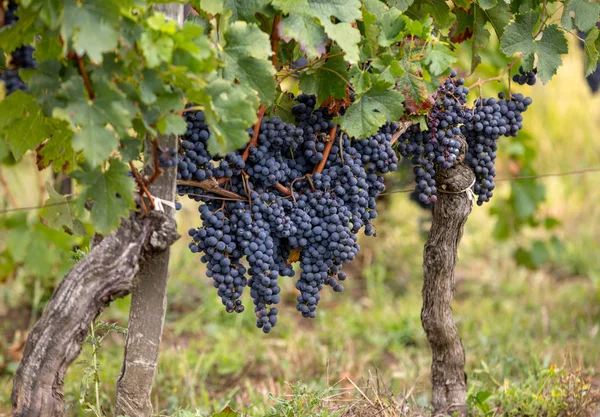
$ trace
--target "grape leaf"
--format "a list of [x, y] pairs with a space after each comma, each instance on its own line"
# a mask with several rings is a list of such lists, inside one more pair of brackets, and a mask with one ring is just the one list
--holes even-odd
[[499, 39], [501, 38], [504, 32], [504, 30], [509, 23], [512, 18], [512, 14], [511, 14], [507, 4], [502, 1], [495, 6], [490, 9], [486, 10], [482, 10], [483, 14], [487, 20], [492, 26]]
[[357, 66], [353, 66], [350, 70], [349, 75], [349, 79], [354, 89], [355, 93], [359, 94], [369, 89], [371, 85], [371, 74], [367, 71], [361, 71]]
[[345, 22], [334, 24], [327, 20], [322, 23], [328, 36], [338, 44], [345, 52], [344, 58], [350, 63], [357, 63], [359, 59], [359, 50], [358, 45], [361, 39], [360, 31], [349, 23]]
[[389, 0], [388, 3], [391, 6], [396, 8], [401, 12], [405, 12], [414, 2], [414, 0]]
[[474, 71], [481, 61], [481, 58], [478, 51], [483, 50], [487, 47], [490, 36], [490, 32], [484, 27], [487, 22], [484, 12], [481, 8], [474, 4], [472, 10], [473, 15], [472, 38], [471, 48], [472, 52], [471, 71]]
[[480, 7], [484, 10], [487, 10], [492, 8], [497, 5], [498, 0], [478, 0], [478, 3]]
[[448, 26], [451, 22], [452, 14], [448, 5], [445, 1], [423, 0], [416, 0], [409, 10], [413, 12], [418, 16], [431, 16], [434, 20], [436, 24], [443, 28]]
[[86, 236], [86, 231], [84, 225], [78, 219], [74, 210], [74, 202], [70, 202], [67, 197], [59, 193], [47, 182], [45, 186], [49, 196], [39, 214], [44, 225], [57, 230], [66, 230], [68, 233], [80, 236]]
[[381, 30], [379, 38], [379, 45], [383, 47], [387, 47], [399, 41], [403, 35], [403, 31], [405, 30], [405, 24], [404, 20], [397, 15], [393, 13], [386, 13], [381, 17], [380, 22]]
[[376, 80], [371, 88], [357, 98], [352, 105], [348, 108], [343, 116], [335, 118], [341, 128], [347, 132], [351, 137], [361, 138], [368, 137], [373, 134], [387, 121], [399, 120], [404, 111], [402, 103], [404, 98], [401, 92], [389, 90], [390, 84]]
[[19, 21], [9, 26], [4, 27], [0, 29], [0, 48], [4, 49], [4, 53], [10, 53], [20, 46], [33, 43], [36, 32], [35, 24], [37, 20], [37, 13], [30, 9], [24, 9], [19, 15]]
[[36, 150], [36, 162], [38, 169], [42, 170], [52, 164], [55, 172], [69, 172], [75, 168], [75, 152], [72, 146], [72, 141], [73, 133], [65, 121], [52, 119], [53, 128], [50, 138], [40, 145]]
[[54, 37], [45, 37], [35, 41], [35, 50], [33, 56], [37, 61], [41, 61], [59, 59], [62, 57], [62, 47], [58, 39], [58, 36]]
[[536, 52], [536, 45], [532, 33], [535, 26], [539, 19], [539, 13], [531, 10], [530, 12], [517, 16], [514, 22], [511, 23], [505, 30], [501, 39], [500, 48], [505, 55], [510, 56], [519, 52], [525, 57]]
[[361, 13], [360, 9], [361, 5], [360, 0], [308, 0], [309, 4], [310, 13], [321, 21], [321, 23], [330, 22], [332, 16], [343, 22], [353, 22], [361, 18]]
[[237, 80], [257, 91], [262, 101], [267, 104], [273, 101], [275, 92], [274, 69], [271, 62], [267, 60], [271, 53], [271, 48], [268, 35], [260, 30], [257, 26], [241, 21], [237, 21], [230, 25], [225, 35], [226, 45], [223, 52], [225, 62], [224, 75], [226, 79]]
[[134, 160], [138, 158], [140, 154], [142, 149], [143, 141], [137, 138], [127, 138], [120, 141], [121, 147], [119, 150], [121, 155], [124, 162], [129, 162]]
[[82, 212], [87, 201], [94, 201], [91, 210], [91, 220], [94, 227], [101, 233], [106, 234], [119, 225], [121, 217], [127, 216], [129, 210], [135, 207], [133, 198], [134, 182], [128, 174], [129, 170], [127, 165], [116, 159], [111, 159], [108, 170], [104, 171], [99, 167], [75, 171], [72, 175], [84, 188], [76, 203]]
[[[317, 95], [316, 107], [320, 107], [321, 103], [330, 97], [339, 98], [344, 98], [346, 94], [347, 81], [348, 75], [345, 62], [342, 56], [335, 56], [326, 60], [324, 65], [312, 69], [308, 71], [302, 71], [300, 78], [300, 88], [303, 93]], [[331, 51], [334, 56], [339, 50], [340, 49]]]
[[111, 153], [118, 145], [118, 140], [113, 133], [101, 125], [93, 123], [87, 124], [81, 126], [80, 130], [73, 135], [72, 144], [73, 148], [77, 151], [82, 151], [87, 161], [93, 166], [97, 166], [107, 160]]
[[102, 63], [102, 53], [114, 50], [118, 44], [120, 33], [116, 28], [120, 20], [120, 0], [105, 0], [101, 2], [80, 2], [76, 0], [64, 0], [61, 34], [64, 40], [73, 40], [73, 46], [76, 52], [80, 55], [87, 53], [92, 60]]
[[272, 0], [272, 6], [279, 10], [283, 13], [291, 16], [299, 11], [305, 11], [308, 7], [308, 0]]
[[225, 7], [232, 11], [232, 20], [243, 20], [249, 22], [256, 21], [255, 13], [260, 13], [267, 16], [269, 12], [268, 6], [271, 0], [226, 0]]
[[538, 59], [537, 66], [539, 79], [544, 83], [548, 82], [557, 71], [557, 68], [563, 63], [560, 55], [568, 53], [568, 43], [564, 36], [563, 32], [559, 29], [557, 25], [550, 25], [543, 30], [541, 40], [536, 41]]
[[299, 44], [301, 49], [310, 57], [319, 57], [326, 52], [325, 45], [327, 38], [323, 29], [315, 20], [312, 16], [294, 14], [282, 19], [279, 25], [279, 35], [284, 41], [288, 42], [293, 39]]
[[256, 110], [258, 106], [258, 97], [250, 92], [244, 86], [236, 85], [224, 80], [215, 80], [206, 89], [206, 93], [209, 98], [205, 111], [206, 121], [211, 129], [211, 135], [208, 142], [209, 151], [214, 154], [223, 155], [243, 147], [250, 139], [246, 130], [256, 122]]
[[581, 31], [586, 32], [593, 28], [599, 20], [600, 10], [600, 4], [590, 2], [587, 0], [565, 0], [564, 8], [561, 21], [563, 28], [570, 31], [576, 28]]
[[451, 42], [456, 43], [461, 43], [469, 39], [473, 36], [473, 29], [474, 21], [472, 13], [461, 8], [454, 8], [453, 11], [456, 17], [455, 21], [451, 29], [449, 34]]
[[181, 135], [185, 133], [187, 129], [187, 123], [180, 115], [176, 114], [169, 114], [158, 120], [156, 125], [158, 130], [161, 134], [169, 135], [170, 134]]
[[139, 41], [139, 46], [150, 68], [156, 68], [164, 62], [171, 62], [174, 44], [173, 39], [162, 37], [159, 35], [152, 36], [149, 32], [144, 32]]
[[459, 59], [447, 48], [441, 44], [437, 43], [427, 52], [424, 58], [424, 62], [429, 66], [430, 71], [432, 75], [440, 75], [444, 73], [452, 64]]
[[47, 138], [50, 133], [50, 127], [46, 124], [46, 120], [41, 108], [37, 105], [34, 97], [21, 91], [16, 91], [8, 97], [0, 102], [0, 138], [6, 140], [15, 159], [19, 160], [23, 156], [26, 151], [34, 149]]
[[600, 32], [598, 28], [594, 26], [587, 34], [584, 44], [585, 60], [585, 75], [588, 76], [596, 70], [599, 57], [599, 53], [598, 48], [596, 44], [599, 38], [599, 34]]

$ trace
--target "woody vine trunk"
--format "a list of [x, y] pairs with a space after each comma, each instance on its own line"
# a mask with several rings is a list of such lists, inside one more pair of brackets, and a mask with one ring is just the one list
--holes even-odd
[[457, 162], [452, 168], [440, 171], [435, 177], [439, 192], [437, 201], [433, 207], [433, 221], [424, 250], [423, 269], [424, 269], [423, 304], [421, 315], [422, 323], [432, 350], [431, 380], [432, 384], [432, 403], [436, 416], [445, 415], [455, 415], [466, 416], [466, 394], [465, 353], [458, 331], [453, 319], [451, 306], [455, 285], [454, 271], [457, 260], [457, 253], [464, 226], [471, 211], [472, 202], [467, 191], [473, 183], [474, 174], [464, 163], [464, 156], [466, 152], [466, 141], [460, 136], [461, 150]]

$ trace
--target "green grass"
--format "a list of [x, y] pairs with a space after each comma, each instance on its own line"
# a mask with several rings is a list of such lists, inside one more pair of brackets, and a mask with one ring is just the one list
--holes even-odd
[[[161, 415], [188, 416], [209, 414], [227, 407], [255, 416], [373, 416], [420, 415], [429, 405], [430, 350], [420, 323], [423, 236], [421, 219], [425, 225], [429, 216], [409, 202], [406, 194], [393, 194], [384, 198], [377, 223], [378, 238], [362, 238], [360, 256], [350, 265], [346, 291], [341, 294], [325, 291], [315, 320], [302, 319], [296, 311], [294, 281], [284, 281], [279, 323], [269, 336], [256, 329], [250, 307], [241, 315], [226, 314], [197, 257], [189, 254], [185, 237], [174, 245], [168, 294], [169, 306], [157, 378], [152, 400]], [[546, 178], [547, 198], [541, 211], [562, 221], [556, 232], [565, 247], [536, 272], [517, 267], [512, 254], [519, 245], [550, 236], [549, 230], [531, 229], [503, 243], [492, 238], [494, 223], [489, 213], [490, 207], [474, 208], [460, 246], [454, 314], [466, 351], [470, 407], [474, 416], [568, 415], [593, 406], [595, 389], [600, 383], [600, 260], [597, 254], [600, 240], [600, 174]], [[535, 139], [538, 149], [536, 168], [542, 173], [600, 166], [600, 96], [591, 97], [581, 75], [581, 61], [577, 55], [568, 58], [556, 79], [549, 86], [523, 87], [534, 99], [534, 104], [525, 116], [527, 133]], [[29, 312], [32, 296], [21, 276], [3, 285], [0, 312], [4, 337], [0, 339], [0, 416], [10, 410], [10, 379], [17, 363], [8, 351], [19, 338], [9, 324], [16, 323], [23, 331], [29, 321], [7, 319], [24, 307]], [[120, 370], [124, 336], [112, 332], [103, 341], [97, 355], [101, 410], [111, 416], [115, 385]], [[95, 415], [81, 408], [82, 382], [93, 358], [91, 344], [86, 344], [79, 363], [70, 367], [65, 383], [65, 398], [70, 407], [68, 415]], [[24, 206], [37, 203], [34, 187], [23, 187], [34, 175], [7, 168], [4, 173], [11, 184], [26, 191], [18, 197]], [[102, 315], [102, 320], [127, 327], [128, 300], [115, 301]], [[199, 220], [192, 204], [177, 216], [182, 235]], [[94, 385], [83, 385], [83, 401], [95, 405]], [[497, 191], [500, 196], [508, 194], [509, 184], [500, 182]], [[499, 163], [499, 177], [507, 176], [508, 165]], [[252, 305], [246, 294], [244, 304]]]

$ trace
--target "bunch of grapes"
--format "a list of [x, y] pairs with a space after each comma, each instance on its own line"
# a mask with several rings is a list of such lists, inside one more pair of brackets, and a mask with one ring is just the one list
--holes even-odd
[[435, 103], [429, 113], [427, 123], [428, 129], [423, 131], [418, 125], [411, 126], [406, 132], [402, 134], [398, 143], [398, 150], [402, 156], [409, 159], [414, 166], [413, 170], [416, 177], [416, 191], [420, 202], [424, 204], [436, 203], [437, 199], [437, 190], [434, 178], [436, 167], [446, 169], [453, 166], [460, 149], [460, 142], [454, 138], [461, 133], [460, 126], [471, 117], [471, 113], [465, 108], [466, 98], [469, 91], [464, 85], [464, 79], [458, 78], [456, 72], [452, 71], [450, 75], [438, 89], [434, 95]]
[[[190, 250], [201, 255], [227, 312], [243, 312], [241, 297], [245, 287], [249, 287], [259, 328], [267, 333], [276, 325], [280, 290], [279, 279], [296, 275], [291, 263], [297, 258], [301, 270], [295, 287], [301, 292], [297, 299], [297, 310], [305, 317], [314, 318], [322, 289], [327, 286], [340, 293], [346, 276], [340, 269], [355, 258], [359, 250], [357, 234], [362, 230], [368, 235], [376, 234], [372, 222], [377, 216], [376, 199], [385, 188], [382, 175], [397, 169], [398, 159], [391, 145], [392, 135], [399, 127], [394, 123], [385, 124], [375, 135], [363, 139], [351, 138], [337, 130], [327, 109], [315, 109], [315, 96], [299, 95], [293, 108], [296, 123], [285, 123], [278, 117], [264, 118], [260, 123], [256, 145], [223, 156], [210, 154], [206, 143], [211, 134], [201, 111], [184, 113], [189, 129], [180, 139], [179, 155], [164, 155], [165, 161], [176, 161], [178, 178], [186, 181], [186, 185], [178, 185], [178, 193], [204, 203], [199, 207], [201, 226], [190, 230]], [[215, 179], [224, 189], [240, 196], [240, 200], [220, 198], [205, 191], [194, 182]], [[248, 129], [249, 136], [253, 136], [253, 129]]]
[[467, 141], [468, 149], [466, 160], [476, 175], [476, 180], [473, 191], [478, 195], [477, 205], [481, 205], [492, 197], [495, 186], [494, 181], [496, 173], [494, 164], [496, 159], [497, 143], [500, 136], [516, 136], [519, 130], [523, 127], [522, 123], [523, 119], [522, 113], [526, 111], [532, 101], [530, 97], [525, 98], [522, 94], [514, 94], [508, 100], [504, 93], [500, 93], [497, 100], [493, 98], [486, 98], [475, 100], [472, 119], [460, 128]]
[[515, 74], [512, 78], [514, 82], [518, 83], [520, 85], [524, 85], [526, 84], [531, 86], [535, 85], [536, 81], [536, 77], [537, 69], [535, 69], [532, 71], [525, 72], [522, 66], [520, 66], [519, 69], [519, 74]]

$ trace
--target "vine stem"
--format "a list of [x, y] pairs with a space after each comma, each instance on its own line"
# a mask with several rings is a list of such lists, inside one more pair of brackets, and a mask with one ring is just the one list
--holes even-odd
[[[147, 188], [137, 169], [130, 160], [129, 165], [133, 175], [140, 189], [139, 192], [140, 198], [144, 193], [148, 198], [152, 209], [156, 208], [155, 207], [153, 198], [151, 194]], [[149, 214], [142, 197], [140, 200], [145, 214]]]
[[91, 82], [87, 73], [85, 69], [85, 66], [82, 57], [76, 54], [76, 58], [80, 72], [82, 76], [86, 89], [91, 100], [95, 100], [95, 94], [93, 90]]
[[505, 74], [515, 65], [521, 60], [520, 56], [514, 60], [507, 65], [507, 66], [498, 76], [482, 80], [480, 78], [478, 81], [471, 85], [467, 87], [470, 90], [474, 88], [475, 87], [481, 86], [489, 82], [496, 81], [501, 81]]
[[329, 140], [326, 144], [323, 153], [323, 158], [315, 167], [313, 171], [313, 175], [316, 173], [321, 173], [324, 168], [334, 142], [335, 137], [337, 130], [337, 125], [334, 125], [330, 131], [328, 137], [329, 135]]
[[95, 393], [96, 405], [96, 411], [97, 415], [101, 415], [100, 397], [99, 388], [98, 364], [97, 359], [98, 348], [97, 347], [97, 341], [95, 335], [94, 323], [93, 320], [90, 324], [90, 333], [92, 340], [92, 346], [93, 352], [92, 354], [93, 358], [94, 380]]
[[207, 180], [202, 181], [184, 180], [177, 180], [177, 185], [191, 186], [200, 188], [208, 192], [219, 195], [223, 197], [228, 198], [234, 200], [246, 200], [238, 194], [231, 191], [226, 190], [219, 186], [219, 181], [224, 180], [223, 182], [227, 180], [222, 178], [218, 181], [216, 179], [212, 178]]
[[258, 139], [260, 128], [260, 126], [266, 110], [265, 106], [261, 104], [258, 110], [258, 119], [255, 124], [253, 130], [253, 136], [243, 153], [242, 156], [243, 161], [246, 161], [249, 155], [250, 148], [256, 146]]
[[152, 143], [153, 143], [153, 153], [154, 167], [154, 171], [151, 177], [145, 181], [145, 184], [148, 185], [154, 183], [159, 176], [164, 172], [162, 168], [159, 167], [158, 153], [159, 151], [158, 140], [154, 139]]

